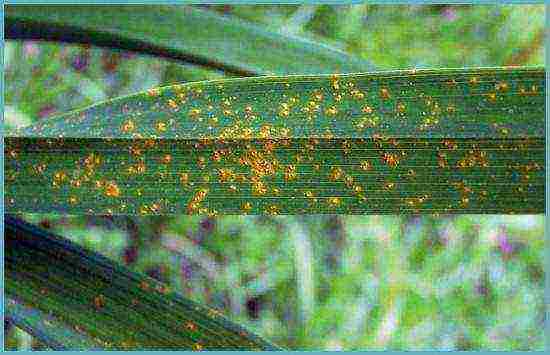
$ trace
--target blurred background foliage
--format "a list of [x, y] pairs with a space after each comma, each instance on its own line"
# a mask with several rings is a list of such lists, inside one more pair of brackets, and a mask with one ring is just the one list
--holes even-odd
[[[544, 350], [544, 216], [218, 216], [158, 216], [142, 217], [23, 215], [25, 219], [67, 237], [143, 273], [169, 284], [174, 290], [194, 300], [220, 309], [225, 315], [281, 346], [296, 350], [439, 349]], [[544, 5], [515, 5], [499, 6], [477, 5], [360, 5], [332, 6], [321, 5], [285, 6], [200, 6], [278, 31], [326, 44], [373, 62], [381, 70], [400, 69], [544, 64]], [[226, 77], [225, 73], [127, 52], [67, 44], [7, 41], [5, 48], [5, 129], [21, 126], [97, 102], [161, 85]], [[6, 324], [6, 349], [43, 349], [42, 345], [21, 330]]]

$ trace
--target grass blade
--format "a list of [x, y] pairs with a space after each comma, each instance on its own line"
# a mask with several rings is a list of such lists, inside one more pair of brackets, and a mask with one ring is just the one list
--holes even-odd
[[[62, 237], [55, 235], [8, 215], [5, 219], [5, 250], [6, 294], [9, 298], [17, 299], [18, 303], [8, 302], [8, 315], [15, 315], [14, 319], [37, 335], [53, 348], [61, 348], [60, 344], [80, 349], [89, 349], [95, 343], [106, 349], [171, 350], [280, 350], [274, 346], [221, 316], [217, 311], [199, 305], [167, 290], [165, 286], [145, 276], [134, 273], [96, 253], [82, 248]], [[55, 316], [55, 323], [45, 326], [38, 321], [39, 314], [49, 314], [47, 320]], [[64, 343], [71, 330], [81, 334], [68, 343]]]
[[50, 212], [94, 214], [208, 214], [411, 213], [542, 213], [544, 206], [544, 68], [497, 68], [390, 72], [333, 76], [298, 76], [253, 78], [194, 83], [157, 89], [107, 102], [38, 123], [6, 138], [6, 210], [10, 212]]
[[76, 349], [97, 350], [102, 349], [100, 343], [81, 333], [49, 314], [31, 306], [28, 306], [14, 298], [6, 299], [5, 308], [5, 317], [11, 321], [17, 326], [38, 339], [49, 347], [54, 350], [65, 350]]
[[277, 74], [309, 74], [343, 72], [355, 72], [373, 70], [373, 66], [367, 62], [349, 56], [335, 49], [297, 38], [266, 31], [260, 27], [193, 7], [168, 6], [61, 6], [12, 5], [6, 7], [6, 39], [34, 39], [92, 44], [150, 54], [219, 69], [242, 76]]

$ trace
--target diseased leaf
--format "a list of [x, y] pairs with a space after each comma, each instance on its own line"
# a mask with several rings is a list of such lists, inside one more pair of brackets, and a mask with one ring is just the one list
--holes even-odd
[[35, 39], [82, 43], [116, 48], [151, 54], [218, 69], [243, 76], [277, 74], [308, 74], [369, 71], [374, 68], [370, 63], [350, 56], [333, 48], [286, 35], [270, 32], [257, 26], [190, 6], [62, 6], [12, 5], [6, 7], [6, 39]]
[[103, 103], [38, 123], [6, 138], [6, 210], [10, 212], [47, 212], [95, 214], [203, 214], [430, 213], [541, 213], [544, 208], [544, 68], [495, 68], [489, 69], [427, 70], [324, 76], [265, 77], [204, 82], [165, 87]]
[[49, 346], [55, 350], [83, 349], [90, 350], [101, 350], [100, 343], [74, 329], [50, 314], [32, 306], [28, 306], [21, 302], [13, 298], [8, 298], [5, 303], [5, 317], [19, 327]]
[[176, 350], [281, 350], [275, 346], [252, 334], [240, 326], [227, 320], [216, 310], [199, 305], [168, 290], [166, 286], [146, 276], [134, 273], [102, 256], [79, 246], [63, 238], [8, 215], [5, 219], [5, 293], [12, 300], [7, 302], [7, 315], [18, 325], [28, 330], [53, 349], [81, 349], [100, 348], [105, 349]]

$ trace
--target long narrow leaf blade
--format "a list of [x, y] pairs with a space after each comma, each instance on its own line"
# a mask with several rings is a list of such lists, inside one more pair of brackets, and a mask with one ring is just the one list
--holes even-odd
[[542, 68], [505, 69], [501, 68], [394, 72], [332, 76], [298, 76], [253, 78], [195, 83], [161, 88], [104, 103], [38, 123], [6, 139], [6, 210], [12, 212], [49, 212], [99, 214], [208, 214], [411, 213], [542, 213], [544, 206], [544, 72]]
[[24, 330], [54, 350], [86, 349], [87, 350], [98, 350], [102, 349], [101, 343], [84, 334], [78, 332], [75, 328], [70, 326], [48, 313], [34, 307], [26, 305], [15, 298], [10, 298], [5, 301], [5, 318], [10, 320], [15, 325]]
[[[91, 344], [107, 349], [171, 350], [275, 350], [279, 349], [237, 325], [225, 319], [218, 311], [201, 306], [167, 290], [165, 286], [145, 276], [134, 273], [96, 253], [82, 248], [66, 239], [48, 232], [9, 215], [5, 219], [5, 270], [6, 276], [5, 291], [7, 296], [16, 300], [23, 305], [16, 309], [17, 305], [8, 303], [8, 311], [16, 315], [16, 320], [54, 348], [70, 344], [76, 348], [89, 349]], [[37, 324], [36, 314], [41, 313], [55, 317], [55, 322], [50, 327]], [[83, 335], [67, 344], [63, 330], [72, 329]], [[56, 323], [62, 323], [63, 329], [56, 327]]]
[[156, 55], [204, 66], [221, 69], [227, 72], [247, 76], [261, 74], [308, 74], [342, 72], [355, 72], [373, 70], [373, 66], [367, 62], [349, 56], [338, 50], [301, 39], [266, 31], [260, 27], [193, 7], [168, 6], [56, 6], [17, 5], [6, 7], [6, 39], [34, 39], [83, 43], [111, 47]]

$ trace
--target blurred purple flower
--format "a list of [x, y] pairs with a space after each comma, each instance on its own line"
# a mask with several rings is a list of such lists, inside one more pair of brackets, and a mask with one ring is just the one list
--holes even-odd
[[25, 41], [23, 45], [23, 51], [24, 55], [28, 58], [37, 56], [39, 54], [40, 50], [39, 46], [33, 41]]
[[124, 59], [131, 59], [137, 56], [135, 52], [127, 51], [121, 51], [120, 56]]
[[502, 253], [506, 255], [510, 255], [513, 251], [514, 247], [510, 244], [506, 230], [504, 227], [500, 227], [497, 239], [498, 241], [499, 247]]
[[73, 68], [77, 71], [83, 71], [88, 67], [89, 63], [89, 54], [87, 51], [83, 51], [74, 57], [72, 62], [71, 64]]
[[53, 105], [49, 104], [44, 106], [39, 110], [38, 115], [39, 118], [44, 118], [49, 116], [56, 112], [56, 107]]
[[443, 10], [442, 15], [447, 21], [451, 22], [455, 21], [458, 17], [458, 16], [454, 8], [450, 7], [447, 7]]
[[188, 259], [184, 256], [181, 260], [180, 266], [181, 274], [182, 279], [184, 282], [192, 278], [192, 266]]

